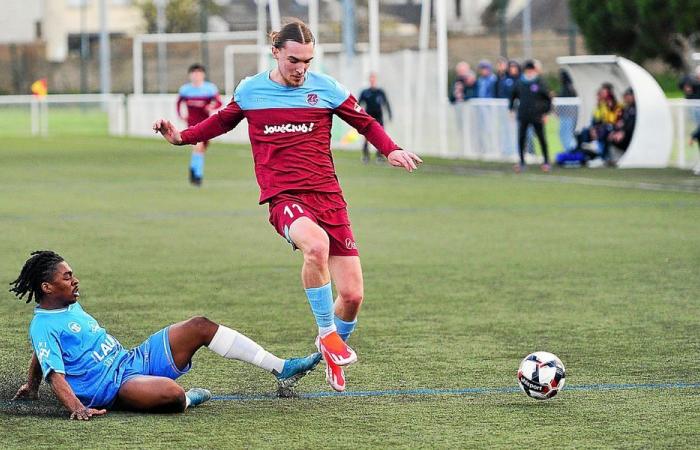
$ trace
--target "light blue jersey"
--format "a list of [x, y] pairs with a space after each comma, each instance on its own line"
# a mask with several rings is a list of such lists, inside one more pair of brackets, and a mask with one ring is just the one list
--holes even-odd
[[219, 92], [217, 86], [211, 82], [205, 81], [199, 86], [195, 86], [191, 83], [186, 83], [181, 86], [178, 93], [181, 97], [188, 98], [212, 98], [218, 96]]
[[234, 93], [234, 100], [242, 110], [260, 110], [271, 109], [275, 110], [286, 109], [293, 115], [295, 108], [309, 109], [314, 108], [332, 110], [336, 109], [349, 97], [350, 93], [344, 86], [328, 75], [310, 71], [306, 72], [306, 78], [302, 86], [288, 87], [275, 82], [270, 79], [270, 70], [246, 78], [240, 82]]
[[121, 361], [127, 358], [128, 353], [117, 340], [106, 332], [95, 319], [84, 311], [79, 303], [74, 303], [66, 308], [55, 310], [47, 310], [36, 307], [34, 317], [30, 325], [29, 332], [31, 342], [45, 378], [52, 372], [62, 373], [78, 398], [84, 405], [103, 405], [107, 403], [105, 399], [113, 399], [117, 392], [109, 392], [115, 388], [109, 381], [113, 380]]
[[136, 376], [155, 376], [176, 379], [190, 370], [191, 364], [181, 369], [174, 362], [170, 346], [168, 327], [156, 332], [140, 345], [128, 351], [112, 336], [103, 329], [94, 318], [84, 311], [79, 303], [74, 303], [66, 308], [55, 310], [47, 310], [36, 307], [34, 317], [29, 328], [30, 340], [41, 367], [45, 379], [52, 372], [65, 374], [66, 380], [81, 403], [88, 407], [111, 407], [117, 397], [121, 385]]

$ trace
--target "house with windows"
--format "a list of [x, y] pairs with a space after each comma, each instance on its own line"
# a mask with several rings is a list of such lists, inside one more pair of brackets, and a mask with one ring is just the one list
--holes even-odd
[[107, 22], [109, 33], [113, 36], [137, 34], [143, 32], [145, 25], [141, 12], [134, 0], [23, 0], [10, 2], [3, 6], [5, 14], [0, 15], [0, 44], [24, 44], [39, 41], [46, 42], [46, 60], [53, 62], [61, 62], [66, 59], [70, 50], [78, 50], [80, 46], [80, 35], [85, 32], [90, 42], [98, 39], [100, 28], [100, 3], [104, 1], [107, 8]]

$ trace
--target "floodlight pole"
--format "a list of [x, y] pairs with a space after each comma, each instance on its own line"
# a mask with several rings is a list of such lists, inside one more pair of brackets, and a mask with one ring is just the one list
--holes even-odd
[[379, 73], [380, 57], [380, 45], [379, 12], [379, 0], [368, 0], [369, 18], [369, 32], [370, 54], [370, 71], [374, 73]]
[[348, 64], [352, 63], [352, 61], [355, 55], [355, 42], [356, 38], [355, 23], [355, 0], [343, 0], [343, 20], [342, 33], [344, 49]]
[[319, 34], [319, 0], [308, 0], [308, 5], [309, 25], [313, 34], [314, 34], [315, 42], [317, 45], [320, 43]]
[[506, 16], [507, 0], [499, 0], [498, 13], [498, 21], [500, 40], [500, 53], [502, 57], [508, 58], [508, 40], [506, 24]]
[[[412, 110], [411, 114], [415, 114], [415, 119], [411, 122], [416, 123], [420, 123], [421, 118], [420, 113], [425, 107], [425, 83], [427, 67], [426, 59], [426, 55], [429, 45], [429, 36], [431, 24], [430, 18], [431, 14], [431, 0], [421, 0], [421, 9], [419, 35], [419, 45], [416, 85], [415, 106]], [[423, 131], [423, 127], [413, 127], [414, 136], [412, 138], [412, 143], [422, 143]]]
[[99, 16], [100, 22], [100, 37], [99, 41], [100, 57], [100, 61], [101, 93], [104, 94], [110, 93], [111, 89], [111, 60], [108, 27], [108, 23], [107, 0], [100, 0], [99, 8], [100, 12]]
[[268, 0], [270, 12], [270, 16], [271, 26], [273, 30], [278, 31], [281, 29], [281, 25], [280, 12], [279, 5], [277, 0]]
[[[265, 46], [267, 42], [267, 17], [266, 4], [267, 0], [257, 0], [257, 45], [261, 48]], [[262, 72], [264, 70], [266, 61], [266, 56], [261, 51], [258, 58], [258, 72]]]
[[523, 23], [523, 27], [522, 31], [523, 35], [523, 53], [524, 59], [531, 59], [533, 55], [532, 54], [532, 33], [531, 10], [531, 0], [526, 0], [525, 6], [522, 13]]
[[80, 90], [82, 94], [86, 93], [88, 88], [87, 83], [87, 67], [88, 45], [89, 43], [86, 31], [86, 16], [87, 0], [82, 0], [80, 6], [80, 45], [80, 56], [81, 60], [80, 69]]
[[208, 68], [209, 63], [208, 40], [208, 8], [207, 1], [203, 0], [200, 3], [200, 30], [202, 34], [201, 47], [201, 57], [203, 65]]
[[438, 102], [440, 114], [439, 115], [439, 133], [440, 153], [447, 152], [447, 120], [446, 113], [448, 100], [447, 96], [448, 90], [448, 60], [447, 37], [447, 9], [446, 0], [435, 0], [436, 10], [437, 56]]
[[[161, 94], [167, 92], [167, 74], [166, 43], [160, 40], [157, 47], [158, 54], [157, 65], [159, 91]], [[157, 11], [156, 23], [157, 27], [157, 33], [161, 34], [165, 33], [167, 19], [166, 18], [166, 13], [165, 9], [167, 0], [156, 0], [155, 4]]]

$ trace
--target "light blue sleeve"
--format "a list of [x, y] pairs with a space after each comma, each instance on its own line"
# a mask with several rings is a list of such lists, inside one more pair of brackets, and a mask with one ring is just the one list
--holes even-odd
[[51, 328], [47, 321], [34, 321], [30, 327], [30, 337], [33, 348], [41, 367], [44, 380], [52, 372], [65, 373], [65, 369], [62, 357], [62, 353], [58, 333], [58, 331]]

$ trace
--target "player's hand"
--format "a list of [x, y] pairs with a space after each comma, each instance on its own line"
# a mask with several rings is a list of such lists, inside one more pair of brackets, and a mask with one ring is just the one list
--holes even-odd
[[153, 123], [153, 129], [155, 133], [159, 133], [170, 143], [176, 145], [182, 145], [182, 141], [181, 136], [179, 132], [173, 124], [169, 121], [165, 119], [160, 119]]
[[392, 166], [405, 168], [407, 171], [411, 172], [417, 169], [417, 165], [423, 162], [416, 154], [403, 150], [394, 150], [389, 154], [387, 159]]
[[27, 383], [22, 385], [12, 399], [12, 401], [25, 400], [34, 400], [38, 399], [38, 390], [33, 388]]
[[99, 410], [91, 408], [87, 408], [83, 407], [71, 413], [70, 418], [72, 420], [89, 420], [94, 416], [101, 416], [106, 414], [108, 412], [104, 409]]

